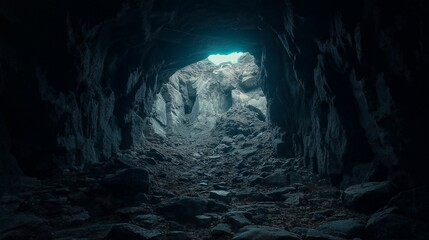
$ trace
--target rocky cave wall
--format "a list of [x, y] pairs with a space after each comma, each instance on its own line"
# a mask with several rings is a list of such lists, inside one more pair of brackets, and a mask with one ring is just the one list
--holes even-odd
[[[428, 111], [428, 20], [427, 15], [428, 5], [422, 1], [387, 3], [383, 1], [356, 1], [344, 3], [339, 1], [322, 2], [310, 4], [296, 1], [289, 3], [270, 18], [263, 19], [264, 23], [270, 26], [278, 39], [268, 41], [264, 66], [268, 75], [265, 91], [270, 105], [271, 121], [275, 127], [274, 134], [275, 146], [280, 154], [288, 156], [303, 154], [307, 166], [317, 172], [329, 177], [333, 183], [346, 185], [363, 181], [404, 178], [410, 179], [410, 175], [404, 174], [403, 170], [412, 172], [413, 177], [425, 175], [421, 167], [427, 157], [428, 135], [427, 115]], [[284, 111], [272, 111], [280, 108]], [[280, 61], [283, 65], [275, 65]]]
[[261, 67], [260, 81], [268, 101], [268, 118], [274, 130], [273, 143], [277, 154], [285, 156], [303, 155], [307, 166], [316, 172], [329, 177], [333, 183], [347, 185], [354, 182], [384, 179], [406, 170], [417, 180], [425, 175], [422, 167], [427, 156], [428, 57], [428, 8], [425, 1], [393, 2], [361, 0], [351, 2], [331, 1], [211, 1], [104, 1], [45, 1], [7, 0], [0, 3], [0, 88], [1, 108], [0, 123], [1, 189], [15, 181], [21, 170], [28, 176], [48, 176], [58, 169], [78, 169], [107, 160], [114, 152], [144, 144], [143, 128], [152, 108], [153, 101], [161, 87], [176, 70], [205, 58], [210, 54], [238, 50], [250, 52]]

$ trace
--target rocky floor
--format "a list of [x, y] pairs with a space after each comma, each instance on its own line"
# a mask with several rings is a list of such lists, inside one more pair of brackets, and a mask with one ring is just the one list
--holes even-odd
[[[426, 239], [427, 223], [398, 213], [405, 200], [402, 198], [372, 216], [364, 211], [374, 211], [387, 203], [376, 202], [386, 196], [389, 200], [395, 193], [390, 183], [370, 183], [369, 185], [360, 185], [343, 192], [331, 186], [324, 180], [310, 173], [302, 164], [299, 157], [288, 159], [273, 157], [270, 142], [270, 134], [265, 122], [255, 120], [259, 114], [248, 110], [237, 115], [238, 110], [229, 110], [216, 125], [215, 131], [187, 132], [167, 138], [148, 136], [146, 147], [120, 152], [106, 164], [93, 166], [84, 172], [67, 170], [49, 179], [38, 181], [30, 178], [17, 186], [13, 193], [4, 195], [0, 199], [0, 239], [384, 239], [390, 233], [385, 233], [384, 227], [392, 228], [403, 225], [394, 225], [398, 222], [410, 227], [405, 236], [394, 232], [389, 239]], [[369, 209], [365, 206], [373, 206], [375, 210]], [[427, 210], [427, 204], [421, 204]]]

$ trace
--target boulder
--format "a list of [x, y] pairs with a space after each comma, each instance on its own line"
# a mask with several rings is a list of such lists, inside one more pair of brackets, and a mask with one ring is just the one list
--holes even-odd
[[250, 90], [254, 89], [258, 87], [258, 81], [257, 76], [253, 75], [248, 75], [243, 77], [239, 84], [241, 88], [242, 88], [247, 91]]
[[349, 187], [344, 191], [342, 195], [342, 199], [346, 206], [357, 211], [365, 213], [369, 213], [373, 212], [382, 207], [386, 205], [391, 197], [395, 195], [395, 189], [391, 185], [389, 181], [382, 182], [369, 182], [361, 184], [354, 185]]

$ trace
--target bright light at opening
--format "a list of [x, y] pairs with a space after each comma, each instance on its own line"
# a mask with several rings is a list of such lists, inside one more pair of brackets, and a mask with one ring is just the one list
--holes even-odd
[[223, 55], [219, 54], [210, 55], [208, 58], [211, 62], [217, 65], [218, 65], [221, 63], [230, 62], [234, 64], [235, 63], [237, 63], [239, 57], [243, 55], [243, 53], [241, 52], [234, 52], [227, 55]]

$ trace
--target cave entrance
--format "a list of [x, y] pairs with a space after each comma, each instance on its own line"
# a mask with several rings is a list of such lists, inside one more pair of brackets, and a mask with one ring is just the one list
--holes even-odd
[[170, 139], [177, 137], [185, 139], [187, 144], [191, 141], [199, 142], [212, 140], [216, 145], [219, 141], [223, 144], [212, 148], [223, 148], [219, 151], [226, 151], [231, 148], [227, 145], [255, 137], [262, 132], [268, 132], [266, 120], [267, 102], [258, 80], [260, 71], [253, 56], [249, 53], [240, 53], [236, 52], [226, 55], [211, 55], [203, 60], [187, 66], [175, 72], [161, 88], [155, 99], [151, 116], [149, 121], [153, 133]]

